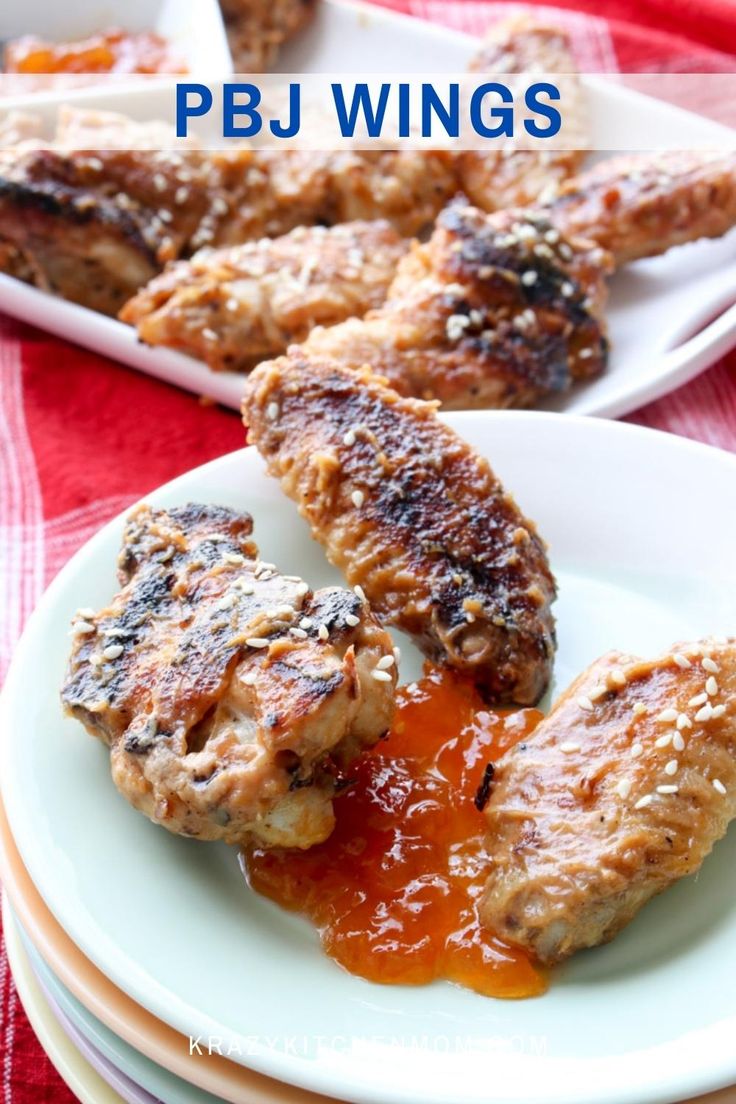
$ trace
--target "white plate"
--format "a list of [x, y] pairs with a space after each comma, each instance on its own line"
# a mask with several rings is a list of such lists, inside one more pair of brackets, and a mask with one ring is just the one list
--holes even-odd
[[[56, 917], [85, 954], [135, 1000], [182, 1033], [218, 1037], [231, 1058], [276, 1077], [349, 1100], [394, 1104], [453, 1104], [532, 1100], [537, 1104], [645, 1104], [675, 1100], [736, 1081], [736, 994], [727, 980], [736, 970], [735, 834], [722, 841], [695, 881], [684, 881], [657, 900], [611, 945], [580, 956], [556, 975], [549, 993], [536, 1001], [493, 1001], [444, 983], [417, 989], [376, 986], [344, 973], [322, 954], [309, 924], [245, 890], [233, 850], [172, 837], [137, 815], [112, 788], [105, 749], [60, 714], [58, 695], [69, 645], [68, 620], [76, 607], [106, 603], [114, 588], [114, 562], [122, 527], [120, 518], [97, 535], [57, 577], [31, 619], [8, 677], [2, 701], [0, 775], [11, 828], [28, 871]], [[558, 688], [601, 652], [613, 646], [646, 654], [683, 637], [732, 630], [736, 617], [734, 574], [736, 457], [683, 440], [621, 424], [538, 413], [457, 414], [448, 420], [488, 456], [550, 543], [553, 565], [560, 581]], [[219, 458], [150, 496], [159, 505], [199, 499], [251, 510], [262, 555], [319, 586], [339, 579], [252, 449]], [[412, 678], [420, 666], [416, 651], [406, 646], [401, 677]]]
[[51, 3], [47, 0], [3, 0], [0, 16], [0, 41], [30, 34], [56, 42], [72, 41], [112, 27], [117, 27], [129, 32], [154, 31], [168, 39], [176, 53], [184, 62], [190, 72], [222, 74], [232, 71], [232, 63], [218, 0], [126, 0], [125, 4], [110, 0], [76, 0], [72, 3]]
[[[687, 245], [654, 260], [638, 262], [615, 275], [608, 315], [613, 348], [607, 373], [599, 379], [542, 405], [549, 409], [611, 417], [623, 415], [689, 380], [736, 345], [736, 232], [721, 240]], [[333, 0], [321, 0], [315, 22], [282, 50], [278, 68], [282, 73], [363, 72], [463, 72], [478, 43], [468, 35], [376, 7]], [[202, 363], [167, 348], [149, 348], [138, 342], [132, 328], [44, 293], [0, 274], [0, 310], [157, 377], [238, 410], [244, 378], [238, 374], [212, 372]], [[599, 78], [587, 77], [585, 83], [593, 131], [611, 133], [611, 121], [628, 119], [632, 146], [639, 144], [636, 135], [655, 136], [664, 149], [732, 141], [732, 133], [706, 119]], [[148, 88], [140, 92], [100, 90], [67, 94], [63, 99], [145, 118], [171, 116], [171, 93]], [[50, 123], [60, 98], [47, 95], [23, 106], [40, 111]]]

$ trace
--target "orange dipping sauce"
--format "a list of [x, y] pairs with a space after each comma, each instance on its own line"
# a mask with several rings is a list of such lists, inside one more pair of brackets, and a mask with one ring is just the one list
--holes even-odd
[[399, 689], [396, 717], [389, 737], [350, 766], [354, 784], [335, 799], [336, 827], [328, 841], [306, 851], [250, 848], [243, 852], [245, 873], [252, 888], [288, 909], [306, 914], [318, 926], [324, 950], [347, 970], [375, 982], [420, 985], [441, 977], [489, 996], [512, 998], [535, 996], [546, 990], [546, 977], [523, 950], [510, 946], [479, 925], [475, 907], [489, 870], [485, 820], [474, 802], [487, 765], [532, 731], [543, 715], [532, 708], [510, 713], [488, 711], [472, 685], [451, 672], [431, 669], [421, 681]]
[[33, 36], [24, 36], [5, 45], [4, 68], [6, 73], [33, 74], [139, 73], [144, 74], [169, 73], [184, 73], [188, 71], [179, 58], [175, 56], [167, 40], [154, 32], [130, 33], [114, 28], [75, 42], [65, 43], [50, 43]]

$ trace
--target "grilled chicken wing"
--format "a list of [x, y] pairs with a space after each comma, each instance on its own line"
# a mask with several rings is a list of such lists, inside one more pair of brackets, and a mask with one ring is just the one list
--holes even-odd
[[275, 59], [281, 45], [301, 30], [310, 18], [316, 6], [316, 0], [220, 0], [221, 7], [234, 66], [237, 73], [264, 72]]
[[444, 408], [528, 406], [545, 395], [565, 390], [574, 382], [598, 374], [605, 366], [608, 346], [602, 314], [610, 262], [604, 251], [584, 240], [565, 240], [549, 222], [523, 210], [486, 215], [462, 200], [449, 205], [442, 213], [429, 243], [416, 243], [400, 263], [385, 305], [362, 319], [351, 319], [337, 326], [313, 331], [304, 346], [310, 354], [333, 357], [346, 367], [370, 366], [403, 395], [439, 400]]
[[679, 646], [652, 661], [612, 652], [593, 664], [562, 696], [528, 740], [506, 753], [496, 766], [487, 813], [493, 866], [480, 907], [483, 921], [497, 933], [532, 950], [542, 962], [556, 962], [577, 950], [610, 940], [650, 898], [680, 878], [696, 872], [736, 812], [736, 640], [709, 641]]
[[240, 843], [253, 838], [267, 845], [306, 847], [327, 837], [333, 826], [332, 800], [344, 766], [363, 748], [375, 742], [390, 726], [396, 673], [391, 641], [355, 593], [337, 588], [313, 592], [299, 579], [283, 575], [257, 558], [250, 518], [222, 508], [192, 505], [163, 512], [140, 507], [128, 521], [118, 568], [122, 591], [98, 614], [83, 610], [73, 625], [74, 645], [62, 697], [66, 709], [109, 746], [114, 783], [134, 806], [168, 830], [203, 839]]
[[202, 233], [228, 241], [237, 221], [233, 207], [250, 155], [243, 153], [204, 154], [192, 151], [179, 153], [105, 149], [97, 153], [40, 149], [4, 155], [0, 164], [0, 238], [14, 246], [42, 274], [44, 286], [63, 297], [113, 315], [134, 292], [160, 270], [164, 263], [203, 243]]
[[359, 316], [382, 303], [398, 262], [409, 246], [385, 221], [347, 223], [328, 229], [324, 227], [298, 228], [284, 236], [220, 250], [198, 252], [191, 260], [173, 263], [126, 304], [120, 314], [122, 320], [136, 325], [140, 338], [148, 344], [175, 347], [206, 362], [211, 368], [247, 371], [261, 360], [283, 353], [289, 344], [304, 339], [316, 324], [330, 325], [352, 316]]
[[484, 460], [436, 417], [434, 405], [402, 398], [368, 370], [353, 372], [332, 359], [312, 355], [296, 347], [287, 357], [260, 365], [245, 383], [244, 415], [250, 436], [285, 491], [296, 502], [331, 561], [343, 570], [351, 584], [362, 587], [376, 615], [410, 634], [428, 657], [472, 674], [490, 699], [534, 703], [547, 686], [554, 650], [554, 629], [550, 606], [556, 591], [542, 542]]
[[586, 115], [568, 36], [560, 29], [537, 23], [524, 14], [501, 21], [491, 28], [479, 52], [470, 64], [470, 72], [494, 74], [561, 74], [565, 133], [570, 149], [528, 150], [501, 147], [486, 151], [464, 151], [458, 155], [458, 180], [460, 188], [475, 204], [487, 212], [532, 204], [551, 189], [556, 188], [580, 169], [589, 141]]
[[593, 240], [610, 252], [618, 265], [643, 257], [657, 255], [675, 246], [701, 238], [721, 236], [736, 224], [736, 153], [729, 151], [701, 152], [671, 151], [654, 154], [633, 154], [610, 158], [563, 185], [542, 211], [566, 235], [580, 235]]

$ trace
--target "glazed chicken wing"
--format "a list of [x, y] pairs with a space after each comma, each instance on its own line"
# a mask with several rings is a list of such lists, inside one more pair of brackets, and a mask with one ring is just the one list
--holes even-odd
[[682, 877], [696, 872], [736, 812], [736, 640], [680, 645], [652, 661], [612, 652], [595, 663], [563, 694], [529, 739], [506, 753], [496, 765], [487, 812], [493, 865], [481, 905], [481, 919], [501, 936], [531, 949], [541, 961], [549, 963], [611, 939], [649, 899]]
[[471, 72], [493, 74], [561, 74], [560, 84], [564, 105], [564, 122], [568, 149], [522, 149], [497, 147], [485, 151], [471, 150], [460, 152], [457, 163], [459, 187], [474, 203], [487, 212], [532, 204], [551, 189], [555, 189], [580, 169], [589, 141], [586, 115], [568, 36], [560, 29], [537, 23], [525, 15], [516, 15], [493, 26], [469, 67]]
[[489, 699], [534, 703], [547, 686], [554, 650], [554, 629], [550, 606], [556, 590], [541, 540], [483, 459], [436, 417], [435, 406], [401, 397], [367, 369], [359, 372], [296, 347], [287, 357], [260, 365], [245, 383], [244, 414], [250, 437], [287, 494], [297, 502], [331, 561], [341, 568], [351, 584], [362, 588], [377, 616], [411, 634], [428, 657], [473, 675]]
[[736, 153], [727, 150], [710, 152], [671, 151], [654, 154], [629, 154], [610, 158], [564, 184], [542, 210], [565, 235], [578, 235], [592, 239], [612, 254], [617, 266], [642, 257], [657, 255], [675, 246], [702, 238], [720, 237], [736, 224]]
[[235, 72], [240, 74], [264, 72], [275, 59], [282, 44], [300, 31], [310, 18], [316, 6], [316, 0], [219, 0], [224, 20]]
[[192, 505], [162, 512], [140, 507], [128, 520], [118, 569], [122, 591], [100, 612], [81, 611], [74, 623], [72, 655], [62, 697], [66, 709], [109, 746], [113, 779], [120, 790], [135, 807], [168, 830], [202, 839], [239, 843], [254, 839], [265, 845], [307, 847], [326, 838], [333, 826], [332, 800], [349, 760], [388, 730], [392, 712], [396, 670], [390, 636], [376, 624], [365, 603], [354, 592], [332, 587], [312, 593], [306, 583], [259, 560], [250, 518], [222, 508]]
[[369, 365], [403, 395], [439, 400], [445, 409], [529, 406], [543, 396], [566, 390], [572, 383], [598, 374], [605, 366], [608, 347], [602, 313], [610, 262], [605, 251], [581, 239], [564, 240], [551, 223], [523, 209], [489, 216], [459, 199], [444, 210], [428, 243], [416, 243], [400, 263], [385, 305], [362, 319], [352, 319], [333, 327], [314, 330], [304, 345], [310, 354], [333, 357], [348, 368]]
[[124, 306], [119, 318], [137, 326], [139, 337], [148, 344], [174, 347], [202, 360], [215, 370], [250, 370], [258, 361], [283, 353], [289, 344], [304, 339], [316, 324], [331, 325], [382, 304], [397, 264], [409, 245], [384, 221], [347, 223], [328, 229], [324, 227], [298, 228], [284, 236], [220, 250], [202, 251], [189, 260], [173, 263]]

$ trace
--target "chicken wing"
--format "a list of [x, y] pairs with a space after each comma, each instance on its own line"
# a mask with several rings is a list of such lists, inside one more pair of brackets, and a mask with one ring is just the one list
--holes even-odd
[[594, 376], [604, 369], [608, 350], [603, 313], [610, 260], [603, 250], [583, 240], [563, 238], [550, 223], [523, 209], [489, 216], [462, 200], [450, 204], [442, 213], [428, 244], [416, 243], [400, 263], [385, 306], [360, 319], [313, 331], [303, 347], [312, 355], [333, 357], [351, 369], [368, 365], [402, 395], [438, 400], [445, 409], [530, 406], [543, 396], [567, 390], [573, 382]]
[[556, 962], [577, 950], [610, 940], [650, 898], [680, 878], [696, 872], [736, 812], [736, 640], [707, 640], [691, 645], [679, 645], [658, 658], [647, 660], [612, 652], [593, 664], [560, 698], [529, 739], [506, 753], [496, 765], [487, 812], [493, 866], [480, 907], [482, 920], [501, 936], [531, 949], [542, 962]]
[[564, 99], [564, 122], [568, 149], [540, 149], [526, 150], [502, 146], [483, 151], [471, 150], [458, 153], [458, 185], [472, 202], [487, 212], [531, 204], [579, 171], [590, 143], [586, 115], [568, 36], [560, 29], [537, 23], [526, 15], [516, 15], [494, 24], [469, 67], [471, 72], [494, 74], [560, 74]]
[[316, 6], [316, 0], [219, 0], [224, 20], [235, 72], [242, 74], [264, 72], [275, 59], [282, 44], [301, 30], [311, 17]]
[[73, 624], [73, 649], [62, 697], [65, 708], [110, 747], [112, 774], [117, 787], [136, 808], [171, 831], [206, 840], [220, 839], [238, 844], [255, 839], [266, 845], [306, 847], [327, 837], [333, 826], [332, 800], [344, 768], [361, 749], [374, 743], [389, 727], [397, 674], [391, 640], [356, 593], [333, 587], [313, 593], [299, 578], [283, 575], [257, 558], [250, 518], [219, 507], [190, 505], [164, 512], [139, 507], [127, 523], [119, 565], [120, 591], [105, 610], [80, 612]]
[[556, 591], [542, 541], [483, 459], [436, 417], [434, 405], [400, 397], [367, 369], [353, 372], [339, 362], [296, 348], [286, 357], [260, 365], [247, 380], [243, 413], [250, 435], [287, 494], [294, 499], [332, 562], [342, 569], [351, 584], [362, 588], [377, 616], [409, 633], [428, 657], [473, 675], [489, 699], [534, 703], [547, 686], [554, 650], [554, 624], [550, 609]]
[[710, 152], [671, 151], [654, 154], [632, 154], [609, 158], [563, 185], [541, 210], [565, 235], [579, 235], [593, 240], [612, 254], [617, 266], [639, 258], [657, 255], [675, 246], [705, 237], [720, 237], [736, 224], [736, 153], [727, 150]]
[[202, 360], [215, 370], [249, 370], [259, 361], [284, 352], [289, 344], [306, 338], [313, 326], [335, 324], [350, 316], [360, 316], [382, 303], [398, 262], [409, 246], [385, 221], [347, 223], [328, 229], [324, 227], [298, 228], [284, 236], [220, 250], [201, 251], [189, 261], [174, 262], [124, 306], [118, 317], [137, 326], [139, 337], [148, 344], [174, 347]]

